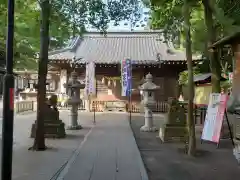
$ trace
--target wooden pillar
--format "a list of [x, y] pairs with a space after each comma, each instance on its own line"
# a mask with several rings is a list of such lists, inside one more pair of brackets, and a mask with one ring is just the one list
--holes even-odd
[[234, 53], [235, 69], [233, 69], [233, 77], [232, 94], [233, 96], [238, 98], [239, 101], [240, 99], [240, 43], [235, 43], [237, 44], [233, 44], [232, 47]]
[[[237, 101], [239, 105], [240, 99], [240, 40], [239, 43], [236, 43], [232, 45], [232, 47], [234, 54], [234, 61], [236, 61], [232, 64], [235, 64], [235, 68], [233, 70], [233, 78], [232, 89], [232, 93], [233, 99], [237, 100]], [[235, 139], [238, 139], [238, 143], [239, 143], [240, 135], [240, 116], [238, 115], [237, 115], [234, 122], [234, 126], [233, 130]]]

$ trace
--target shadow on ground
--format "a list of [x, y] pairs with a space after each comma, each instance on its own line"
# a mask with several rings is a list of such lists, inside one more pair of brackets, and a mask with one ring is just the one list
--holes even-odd
[[[148, 173], [150, 180], [216, 180], [214, 179], [223, 180], [238, 180], [240, 177], [240, 167], [237, 163], [233, 156], [231, 142], [228, 140], [222, 141], [218, 150], [215, 144], [211, 144], [207, 143], [200, 144], [200, 134], [198, 133], [197, 137], [198, 141], [197, 144], [198, 152], [198, 156], [194, 157], [189, 157], [183, 153], [184, 145], [176, 143], [162, 143], [158, 137], [158, 132], [154, 133], [146, 133], [140, 132], [140, 128], [144, 123], [143, 117], [138, 116], [134, 116], [132, 119], [132, 128], [139, 148]], [[155, 117], [154, 123], [158, 128], [163, 121], [162, 117]]]

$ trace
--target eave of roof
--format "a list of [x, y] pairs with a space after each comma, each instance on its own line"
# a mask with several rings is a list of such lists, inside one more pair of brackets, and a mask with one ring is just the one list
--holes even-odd
[[66, 47], [64, 48], [51, 51], [47, 54], [51, 55], [49, 56], [53, 55], [66, 52], [73, 52], [73, 54], [75, 49], [76, 51], [77, 46], [80, 45], [80, 44], [82, 40], [83, 39], [79, 36], [76, 37], [72, 38]]
[[235, 32], [237, 33], [234, 33], [231, 35], [225, 37], [219, 40], [210, 46], [209, 49], [213, 48], [217, 48], [217, 47], [226, 45], [227, 44], [231, 44], [236, 41], [239, 41], [240, 37], [240, 32]]
[[[150, 67], [161, 67], [161, 65], [186, 65], [187, 61], [165, 61], [161, 62], [151, 61], [138, 61], [138, 63], [134, 63], [134, 60], [132, 64], [135, 67], [147, 66]], [[67, 60], [67, 59], [65, 60], [50, 60], [49, 63], [54, 66], [54, 65], [58, 65], [60, 67], [65, 67], [66, 65], [69, 66], [71, 64], [72, 60]], [[100, 63], [96, 63], [95, 61], [95, 64], [100, 66], [101, 67], [112, 67], [120, 64], [119, 62], [111, 63], [113, 62]], [[84, 62], [76, 62], [75, 64], [77, 68], [81, 67], [85, 67], [86, 63]], [[197, 60], [193, 61], [194, 66], [195, 65], [196, 65], [202, 60]]]

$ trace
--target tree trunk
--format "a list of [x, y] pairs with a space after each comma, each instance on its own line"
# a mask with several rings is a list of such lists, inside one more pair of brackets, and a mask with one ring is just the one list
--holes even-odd
[[[210, 66], [212, 73], [211, 82], [212, 80], [212, 92], [215, 93], [220, 93], [221, 91], [220, 83], [221, 73], [221, 68], [220, 61], [218, 57], [218, 52], [215, 50], [210, 50], [212, 51], [208, 51], [208, 57], [210, 61]], [[214, 4], [214, 2], [207, 0], [203, 0], [204, 9], [205, 21], [205, 25], [206, 23], [208, 37], [207, 38], [208, 43], [208, 47], [212, 45], [216, 40], [216, 29], [214, 25], [213, 16], [213, 6], [210, 4]]]
[[44, 118], [46, 103], [46, 79], [47, 73], [48, 59], [49, 39], [49, 25], [50, 9], [50, 5], [49, 0], [43, 0], [40, 2], [41, 10], [41, 17], [40, 38], [40, 51], [39, 58], [38, 79], [38, 85], [37, 90], [38, 88], [37, 99], [37, 112], [36, 129], [36, 133], [33, 146], [32, 149], [35, 150], [45, 150], [46, 148], [45, 144], [44, 131]]
[[187, 116], [188, 124], [189, 138], [188, 151], [188, 155], [192, 155], [191, 156], [195, 155], [196, 147], [195, 127], [194, 117], [193, 112], [193, 106], [194, 92], [193, 73], [192, 53], [192, 50], [191, 45], [192, 47], [190, 28], [190, 6], [188, 2], [188, 0], [184, 0], [183, 14], [184, 18], [184, 29], [186, 37], [186, 54], [188, 73], [188, 90], [189, 94], [188, 101], [188, 112]]

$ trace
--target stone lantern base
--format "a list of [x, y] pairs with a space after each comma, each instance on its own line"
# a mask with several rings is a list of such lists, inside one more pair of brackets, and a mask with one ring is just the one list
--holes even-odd
[[154, 126], [151, 127], [147, 126], [146, 127], [145, 125], [141, 127], [140, 130], [140, 131], [145, 132], [156, 132], [157, 130], [158, 129]]
[[67, 126], [67, 130], [78, 130], [82, 129], [82, 126], [81, 125], [77, 125], [75, 126]]
[[153, 124], [153, 115], [152, 110], [148, 109], [150, 108], [145, 106], [144, 109], [145, 114], [144, 116], [145, 120], [145, 124], [140, 128], [140, 131], [145, 132], [156, 132], [157, 130], [157, 129]]

